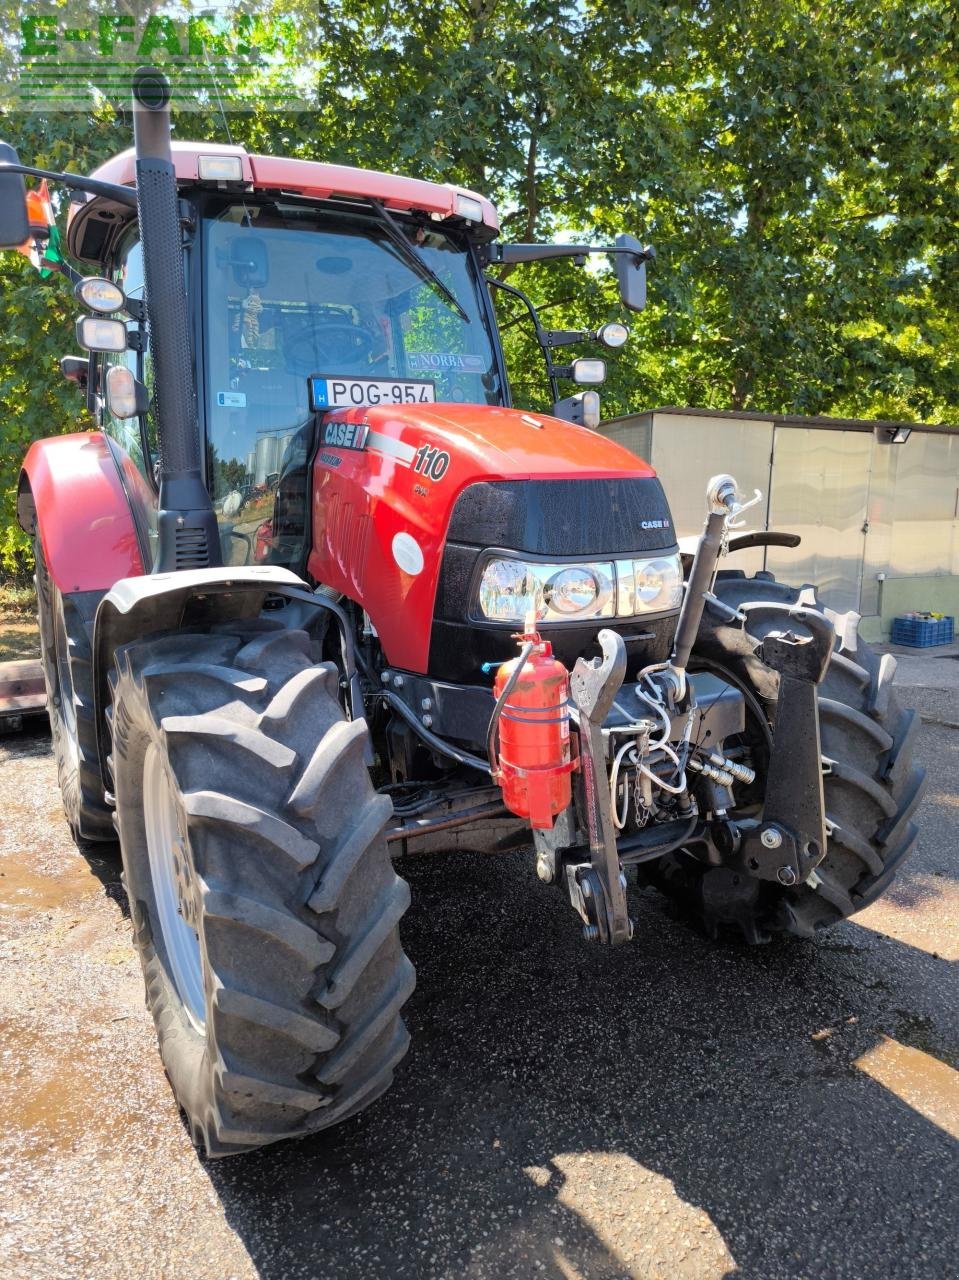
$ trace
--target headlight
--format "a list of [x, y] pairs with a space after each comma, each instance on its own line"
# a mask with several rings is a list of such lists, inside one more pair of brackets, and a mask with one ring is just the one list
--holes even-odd
[[617, 614], [621, 616], [632, 616], [678, 608], [682, 600], [683, 580], [680, 554], [650, 559], [620, 560], [616, 561], [617, 591]]
[[593, 562], [566, 564], [529, 562], [501, 557], [490, 559], [484, 567], [478, 591], [479, 611], [484, 618], [499, 622], [522, 623], [532, 612], [539, 622], [579, 621], [668, 611], [678, 607], [682, 597], [682, 572], [679, 554], [649, 559], [624, 559], [614, 562]]
[[569, 565], [526, 562], [498, 557], [489, 561], [485, 567], [479, 587], [479, 606], [484, 617], [498, 621], [521, 622], [532, 613], [541, 621], [567, 621], [615, 616], [615, 592], [612, 563], [607, 562]]

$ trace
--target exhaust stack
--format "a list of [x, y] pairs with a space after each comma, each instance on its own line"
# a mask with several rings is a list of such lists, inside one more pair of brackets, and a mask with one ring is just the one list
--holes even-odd
[[181, 226], [174, 165], [172, 161], [168, 78], [154, 68], [141, 67], [134, 73], [132, 89], [138, 218], [143, 252], [147, 308], [153, 356], [159, 461], [158, 550], [154, 573], [222, 565], [217, 521], [202, 476], [193, 358], [184, 274]]

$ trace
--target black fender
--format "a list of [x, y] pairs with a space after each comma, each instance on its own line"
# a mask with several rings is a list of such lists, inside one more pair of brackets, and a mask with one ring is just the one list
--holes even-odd
[[267, 596], [296, 590], [310, 592], [309, 585], [288, 569], [277, 566], [238, 566], [228, 568], [216, 567], [124, 578], [116, 582], [99, 603], [95, 617], [93, 645], [95, 710], [98, 747], [103, 779], [111, 779], [108, 763], [109, 737], [105, 712], [109, 703], [109, 675], [116, 651], [125, 644], [153, 635], [260, 616]]
[[[728, 544], [728, 554], [761, 546], [780, 546], [793, 549], [801, 545], [801, 536], [795, 533], [766, 530], [758, 530], [744, 533], [730, 538]], [[700, 535], [681, 538], [679, 542], [683, 563], [684, 573], [688, 574]]]

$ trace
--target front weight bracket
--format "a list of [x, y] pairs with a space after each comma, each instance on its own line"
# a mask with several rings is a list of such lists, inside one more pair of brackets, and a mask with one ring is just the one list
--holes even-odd
[[[775, 881], [787, 887], [804, 882], [826, 853], [825, 805], [817, 688], [826, 674], [835, 639], [834, 625], [820, 612], [804, 606], [787, 607], [763, 602], [742, 605], [745, 633], [757, 641], [756, 656], [780, 676], [775, 725], [762, 817], [756, 824], [740, 825], [742, 865], [748, 873], [760, 879]], [[750, 624], [762, 630], [757, 636]]]
[[596, 928], [598, 939], [614, 946], [632, 937], [632, 923], [628, 916], [625, 889], [618, 855], [607, 781], [605, 744], [602, 728], [624, 679], [626, 668], [626, 649], [621, 635], [604, 628], [597, 636], [603, 657], [589, 661], [578, 659], [571, 675], [571, 699], [579, 714], [580, 757], [590, 854], [590, 866], [575, 869], [575, 891], [571, 882], [567, 883], [573, 904], [590, 927]]

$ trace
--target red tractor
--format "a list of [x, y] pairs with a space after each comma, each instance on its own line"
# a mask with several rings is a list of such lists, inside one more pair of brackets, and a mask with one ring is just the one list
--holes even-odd
[[[38, 233], [26, 216], [24, 174], [62, 183], [71, 193], [66, 249], [83, 314], [76, 335], [87, 356], [63, 359], [100, 428], [34, 443], [20, 475], [19, 522], [35, 539], [40, 625], [52, 728], [66, 815], [77, 840], [120, 840], [134, 933], [165, 1067], [196, 1144], [218, 1156], [329, 1127], [362, 1109], [385, 1091], [408, 1044], [401, 1012], [415, 982], [398, 930], [410, 896], [392, 857], [430, 848], [531, 849], [539, 879], [573, 907], [586, 942], [617, 944], [631, 939], [627, 879], [655, 885], [685, 903], [713, 934], [731, 927], [754, 943], [777, 931], [808, 937], [861, 909], [886, 889], [914, 844], [922, 775], [912, 762], [916, 719], [890, 693], [895, 663], [857, 642], [857, 617], [820, 610], [813, 591], [719, 567], [725, 553], [785, 535], [734, 532], [743, 503], [729, 475], [712, 480], [696, 554], [682, 557], [662, 487], [649, 465], [595, 432], [599, 400], [590, 389], [559, 400], [558, 378], [583, 386], [602, 381], [604, 362], [584, 357], [559, 366], [555, 351], [585, 338], [620, 346], [627, 331], [546, 331], [523, 293], [486, 275], [489, 265], [605, 253], [614, 259], [623, 305], [642, 307], [649, 250], [625, 234], [613, 246], [501, 245], [492, 205], [467, 190], [357, 169], [249, 154], [242, 147], [170, 142], [168, 85], [148, 68], [133, 81], [134, 147], [86, 177], [30, 169], [6, 146], [0, 157], [0, 243], [15, 247]], [[530, 308], [556, 401], [552, 416], [513, 408], [489, 287], [503, 287]]]

